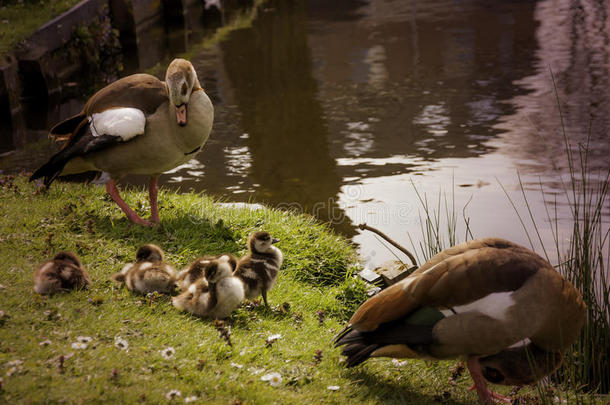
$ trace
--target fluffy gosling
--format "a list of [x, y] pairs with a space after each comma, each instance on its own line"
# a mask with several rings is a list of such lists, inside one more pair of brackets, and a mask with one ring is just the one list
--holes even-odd
[[177, 296], [172, 299], [173, 305], [180, 310], [189, 312], [196, 316], [223, 319], [230, 315], [233, 311], [244, 299], [244, 287], [240, 279], [232, 276], [233, 267], [230, 255], [224, 255], [216, 259], [210, 260], [203, 264], [204, 268], [203, 270], [205, 278], [201, 278], [189, 286], [188, 290]]
[[239, 260], [234, 275], [242, 280], [244, 286], [246, 298], [252, 299], [262, 295], [266, 307], [269, 307], [267, 299], [267, 292], [273, 287], [283, 261], [283, 255], [280, 249], [272, 245], [280, 240], [272, 238], [268, 232], [255, 232], [250, 235], [248, 242], [250, 253]]
[[128, 264], [123, 267], [122, 271], [111, 276], [114, 281], [125, 284], [129, 290], [144, 294], [155, 292], [164, 293], [171, 293], [174, 287], [176, 275], [175, 269], [170, 265], [164, 262], [164, 255], [162, 250], [158, 246], [151, 244], [140, 246], [136, 254], [136, 263]]
[[205, 256], [199, 258], [190, 264], [190, 266], [184, 269], [179, 272], [176, 280], [176, 284], [180, 290], [185, 291], [190, 287], [190, 285], [205, 277], [205, 269], [212, 261], [220, 259], [228, 262], [231, 267], [231, 273], [236, 269], [237, 259], [233, 254], [223, 254], [225, 255]]
[[34, 279], [34, 291], [39, 294], [50, 294], [75, 288], [80, 289], [87, 288], [91, 282], [89, 276], [83, 267], [77, 255], [71, 252], [60, 252], [53, 257], [53, 259], [41, 264], [35, 269], [33, 277]]

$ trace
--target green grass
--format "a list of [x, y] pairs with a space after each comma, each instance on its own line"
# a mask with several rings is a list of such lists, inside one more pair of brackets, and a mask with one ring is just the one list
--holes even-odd
[[51, 0], [45, 1], [32, 0], [28, 1], [11, 1], [3, 2], [0, 8], [0, 58], [4, 57], [7, 53], [12, 51], [18, 43], [24, 40], [41, 26], [55, 17], [77, 4], [81, 0]]
[[[339, 350], [332, 347], [331, 340], [364, 297], [362, 285], [350, 277], [359, 268], [353, 246], [310, 217], [271, 210], [226, 207], [201, 194], [178, 194], [166, 191], [160, 193], [161, 226], [153, 230], [131, 225], [98, 186], [55, 183], [47, 193], [40, 193], [22, 177], [0, 176], [0, 309], [5, 314], [0, 321], [0, 403], [165, 403], [165, 395], [172, 389], [180, 390], [183, 397], [197, 395], [202, 403], [232, 403], [235, 399], [249, 403], [428, 403], [467, 404], [476, 402], [476, 394], [466, 389], [472, 383], [466, 372], [454, 384], [447, 384], [453, 362], [409, 361], [397, 366], [388, 359], [374, 360], [348, 371], [341, 364]], [[140, 297], [111, 282], [108, 277], [132, 260], [138, 245], [149, 242], [161, 245], [170, 261], [180, 268], [200, 255], [225, 252], [243, 254], [248, 233], [264, 228], [279, 238], [286, 259], [276, 285], [268, 295], [273, 311], [254, 305], [243, 305], [228, 319], [233, 347], [228, 346], [220, 337], [212, 322], [178, 312], [165, 296]], [[77, 251], [94, 281], [90, 290], [41, 297], [33, 292], [32, 273], [36, 265], [60, 250]], [[149, 208], [144, 190], [131, 190], [124, 193], [127, 202], [144, 216]], [[284, 380], [277, 388], [261, 380], [262, 375], [278, 371]], [[93, 338], [84, 351], [71, 348], [79, 335]], [[167, 361], [159, 353], [166, 347], [174, 347], [175, 356]], [[13, 360], [23, 361], [21, 372], [8, 375]], [[121, 350], [113, 344], [118, 336], [128, 341], [128, 351]], [[266, 337], [278, 333], [283, 336], [270, 347], [266, 347]], [[323, 353], [319, 362], [313, 359], [317, 349]], [[328, 390], [327, 386], [339, 386], [339, 391]], [[288, 310], [280, 309], [284, 302], [290, 305]]]

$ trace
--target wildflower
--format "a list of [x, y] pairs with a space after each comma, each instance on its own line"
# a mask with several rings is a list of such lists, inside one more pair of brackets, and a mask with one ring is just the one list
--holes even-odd
[[124, 339], [120, 338], [122, 337], [117, 336], [115, 339], [115, 344], [114, 342], [115, 347], [116, 347], [122, 350], [126, 350], [129, 346], [128, 342]]
[[169, 392], [165, 394], [165, 398], [169, 400], [172, 400], [178, 397], [181, 397], [182, 394], [181, 391], [177, 390], [173, 389], [175, 390], [170, 390]]
[[189, 403], [197, 401], [199, 398], [197, 396], [193, 395], [191, 396], [185, 397], [184, 400], [185, 403]]
[[6, 364], [8, 367], [19, 366], [23, 364], [23, 361], [18, 359], [16, 359], [11, 361], [10, 361], [7, 363]]
[[79, 342], [75, 342], [70, 346], [74, 349], [79, 350], [83, 350], [87, 348], [89, 346], [85, 343]]
[[48, 339], [43, 341], [42, 341], [38, 344], [41, 346], [47, 346], [51, 344], [52, 342]]
[[92, 338], [87, 336], [79, 336], [75, 339], [77, 339], [77, 342], [84, 343], [90, 343], [92, 340]]
[[268, 381], [271, 386], [275, 387], [279, 386], [282, 382], [282, 377], [279, 373], [275, 372], [264, 375], [261, 378], [262, 381]]
[[19, 365], [15, 365], [15, 366], [8, 368], [10, 369], [6, 372], [6, 376], [12, 376], [12, 375], [21, 373], [24, 371], [23, 366]]
[[401, 367], [407, 364], [407, 361], [403, 361], [396, 359], [392, 359], [392, 364], [396, 366]]
[[162, 350], [161, 349], [161, 354], [164, 358], [169, 360], [169, 359], [173, 358], [175, 353], [175, 349], [172, 347], [168, 347]]
[[236, 368], [240, 369], [243, 368], [243, 365], [237, 363], [231, 362], [230, 366]]
[[341, 388], [338, 386], [327, 386], [327, 389], [331, 391], [337, 391]]

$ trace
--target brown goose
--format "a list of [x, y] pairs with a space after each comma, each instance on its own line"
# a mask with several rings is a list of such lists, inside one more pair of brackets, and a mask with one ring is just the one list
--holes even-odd
[[158, 246], [151, 244], [140, 246], [136, 254], [136, 263], [128, 264], [123, 267], [122, 271], [111, 276], [111, 279], [119, 283], [124, 283], [130, 291], [134, 291], [143, 294], [154, 292], [165, 293], [171, 293], [174, 289], [176, 274], [175, 269], [170, 265], [164, 262], [164, 258], [163, 251]]
[[283, 261], [283, 255], [280, 249], [272, 245], [280, 241], [272, 237], [268, 232], [255, 232], [250, 235], [248, 242], [250, 253], [239, 260], [234, 275], [242, 280], [245, 290], [246, 298], [252, 299], [262, 295], [266, 307], [268, 307], [267, 296], [267, 292], [271, 289], [275, 282]]
[[89, 276], [83, 267], [77, 255], [71, 252], [60, 252], [51, 260], [43, 263], [36, 268], [34, 272], [34, 292], [41, 294], [52, 294], [64, 290], [79, 288], [87, 288], [91, 282]]
[[[207, 141], [213, 123], [213, 107], [208, 97], [201, 87], [194, 69], [189, 61], [182, 59], [176, 59], [168, 66], [165, 83], [148, 74], [136, 74], [120, 79], [100, 90], [90, 98], [81, 113], [57, 124], [50, 131], [50, 137], [66, 141], [62, 149], [32, 175], [30, 179], [44, 178], [44, 183], [47, 188], [57, 176], [93, 171], [101, 172], [100, 181], [106, 181], [106, 191], [132, 222], [148, 226], [159, 222], [157, 199], [158, 187], [157, 179], [160, 174], [184, 163], [195, 156]], [[152, 223], [141, 218], [123, 201], [115, 183], [127, 174], [141, 174], [150, 175], [149, 190]]]
[[583, 324], [586, 307], [579, 292], [546, 261], [530, 250], [502, 239], [488, 238], [464, 243], [445, 250], [433, 257], [407, 278], [366, 301], [352, 316], [348, 325], [335, 340], [337, 346], [344, 345], [343, 354], [347, 356], [347, 367], [356, 366], [371, 357], [424, 358], [443, 359], [464, 356], [481, 402], [485, 403], [507, 399], [488, 390], [486, 381], [508, 385], [521, 385], [531, 383], [554, 371], [561, 363], [561, 353], [575, 341]]

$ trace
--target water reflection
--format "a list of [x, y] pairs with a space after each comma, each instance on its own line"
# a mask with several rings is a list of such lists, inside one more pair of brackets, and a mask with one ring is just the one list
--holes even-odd
[[[607, 169], [610, 165], [608, 154], [608, 131], [610, 127], [610, 97], [608, 80], [610, 76], [610, 29], [606, 18], [610, 10], [608, 3], [590, 0], [577, 3], [567, 0], [544, 0], [536, 5], [534, 19], [539, 25], [535, 37], [539, 47], [535, 53], [535, 72], [522, 78], [516, 84], [528, 90], [527, 94], [511, 99], [510, 103], [515, 106], [515, 113], [501, 118], [497, 127], [506, 133], [502, 138], [505, 144], [505, 152], [512, 155], [524, 172], [548, 175], [553, 171], [553, 165], [566, 172], [568, 160], [555, 158], [563, 155], [564, 143], [561, 125], [562, 121], [572, 146], [589, 143], [589, 163], [592, 169]], [[560, 102], [562, 118], [559, 113], [557, 98]]]
[[[242, 172], [245, 167], [251, 180], [257, 183], [255, 198], [275, 205], [297, 203], [309, 212], [319, 202], [333, 201], [342, 182], [335, 169], [335, 160], [330, 156], [327, 141], [328, 131], [323, 112], [317, 97], [317, 84], [312, 75], [312, 59], [307, 40], [307, 24], [304, 2], [277, 1], [267, 5], [274, 11], [264, 13], [255, 21], [251, 29], [237, 31], [220, 44], [224, 66], [231, 84], [239, 113], [239, 119], [244, 132], [244, 146], [232, 149], [228, 158], [229, 170], [237, 164]], [[325, 213], [329, 210], [319, 210], [320, 219], [329, 220]], [[350, 234], [349, 226], [341, 229]], [[331, 202], [331, 208], [338, 208]]]

